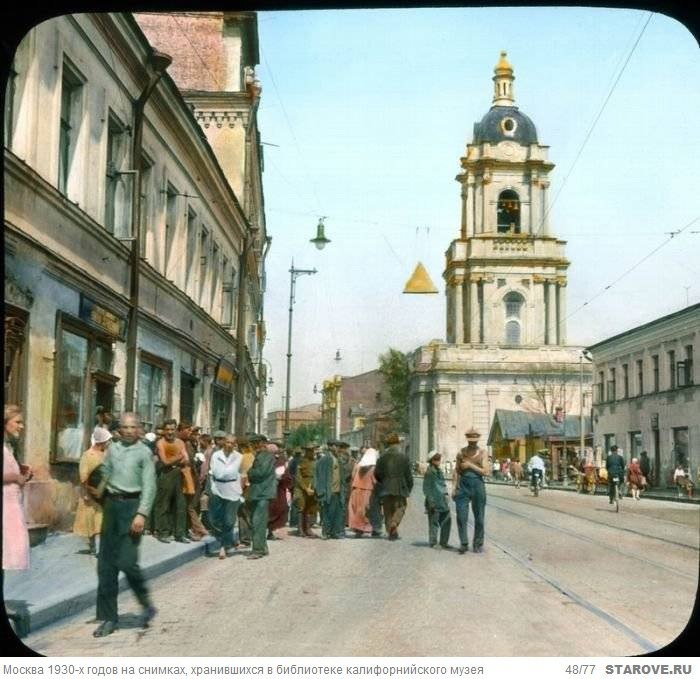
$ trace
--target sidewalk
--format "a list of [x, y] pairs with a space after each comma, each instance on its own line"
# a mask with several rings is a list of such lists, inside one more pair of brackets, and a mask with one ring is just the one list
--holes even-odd
[[[25, 632], [32, 631], [87, 608], [95, 606], [97, 587], [97, 559], [89, 554], [79, 554], [79, 550], [87, 548], [85, 538], [69, 533], [51, 533], [43, 543], [31, 549], [29, 571], [4, 571], [4, 600], [8, 613], [15, 610], [29, 619], [22, 621], [28, 625], [28, 629], [23, 625]], [[139, 564], [148, 580], [167, 572], [204, 555], [214, 548], [215, 538], [205, 537], [202, 541], [185, 544], [173, 542], [169, 544], [160, 543], [152, 536], [144, 536], [141, 543]], [[125, 576], [120, 572], [120, 592], [127, 587]]]
[[[700, 504], [700, 497], [696, 494], [690, 499], [685, 495], [679, 499], [676, 488], [653, 488], [642, 493], [643, 499], [661, 500], [691, 504]], [[567, 492], [576, 492], [576, 486], [573, 481], [567, 486], [563, 486], [562, 482], [556, 481], [548, 483], [547, 488], [553, 490], [559, 490]], [[513, 485], [513, 483], [500, 480], [495, 480], [491, 478], [486, 482], [495, 485]], [[603, 495], [608, 491], [599, 486], [596, 491], [596, 494]], [[521, 485], [525, 486], [529, 485], [527, 479], [524, 479]], [[582, 493], [586, 494], [584, 490]]]

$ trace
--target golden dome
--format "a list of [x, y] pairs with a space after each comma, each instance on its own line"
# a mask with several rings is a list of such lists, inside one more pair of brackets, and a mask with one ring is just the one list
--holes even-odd
[[494, 69], [495, 72], [498, 73], [504, 71], [508, 71], [512, 73], [513, 69], [511, 65], [506, 58], [508, 53], [505, 51], [500, 51], [500, 58]]

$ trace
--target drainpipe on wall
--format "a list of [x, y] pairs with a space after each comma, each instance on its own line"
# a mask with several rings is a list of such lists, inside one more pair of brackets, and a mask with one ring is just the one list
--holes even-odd
[[129, 412], [134, 410], [134, 400], [137, 352], [137, 333], [139, 297], [141, 233], [141, 187], [142, 141], [145, 104], [159, 81], [173, 60], [169, 55], [153, 50], [146, 61], [150, 72], [148, 82], [134, 106], [134, 127], [132, 149], [132, 166], [134, 175], [131, 218], [132, 238], [129, 262], [130, 270], [130, 292], [128, 326], [126, 349], [127, 360], [124, 411]]

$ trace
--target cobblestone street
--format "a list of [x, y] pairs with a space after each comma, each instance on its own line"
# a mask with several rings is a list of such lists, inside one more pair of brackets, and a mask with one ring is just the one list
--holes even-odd
[[[105, 639], [93, 639], [92, 609], [29, 636], [24, 643], [42, 654], [56, 656], [381, 656], [634, 655], [665, 646], [683, 630], [690, 616], [697, 588], [699, 513], [697, 505], [625, 500], [620, 514], [613, 514], [604, 496], [590, 497], [546, 490], [536, 499], [525, 489], [489, 484], [485, 552], [481, 554], [429, 550], [419, 482], [402, 525], [401, 540], [393, 543], [384, 539], [306, 540], [290, 536], [270, 544], [270, 558], [249, 562], [239, 553], [225, 561], [203, 557], [151, 582], [158, 613], [152, 628], [144, 632], [136, 626], [137, 605], [129, 592], [120, 595], [121, 629]], [[630, 586], [630, 573], [645, 589]], [[450, 544], [457, 545], [455, 521]]]

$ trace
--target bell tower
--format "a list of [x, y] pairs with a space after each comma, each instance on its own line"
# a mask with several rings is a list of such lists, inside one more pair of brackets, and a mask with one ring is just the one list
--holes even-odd
[[492, 106], [480, 122], [474, 124], [473, 137], [460, 161], [462, 170], [455, 179], [460, 183], [462, 203], [460, 237], [452, 241], [446, 256], [447, 343], [512, 347], [531, 347], [566, 344], [566, 288], [568, 263], [564, 253], [565, 242], [551, 235], [548, 221], [549, 173], [554, 166], [548, 159], [548, 147], [539, 143], [535, 124], [515, 106], [513, 69], [504, 51], [494, 69]]

